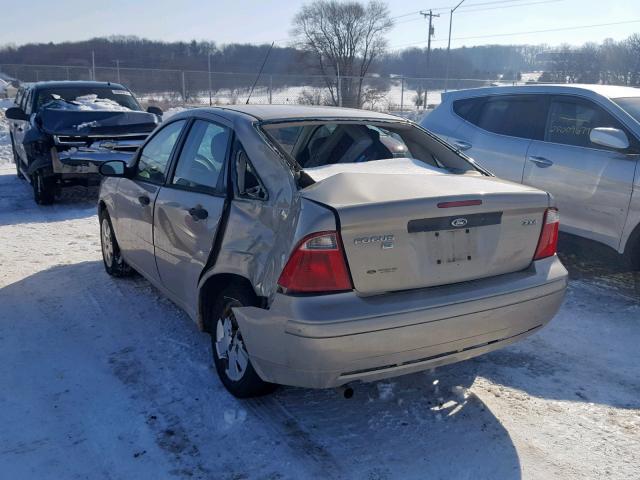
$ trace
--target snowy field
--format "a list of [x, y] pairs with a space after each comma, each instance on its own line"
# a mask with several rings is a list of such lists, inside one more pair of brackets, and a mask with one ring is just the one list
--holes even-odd
[[211, 365], [209, 340], [182, 312], [140, 277], [116, 280], [106, 275], [101, 262], [95, 204], [97, 191], [80, 188], [65, 191], [60, 202], [47, 208], [34, 204], [28, 183], [16, 179], [7, 144], [6, 124], [0, 112], [0, 479], [162, 479], [167, 478], [238, 479], [563, 479], [640, 478], [640, 293], [632, 275], [595, 261], [601, 256], [577, 258], [569, 241], [563, 247], [573, 279], [562, 311], [546, 329], [521, 343], [471, 361], [389, 381], [356, 385], [354, 398], [346, 401], [338, 392], [282, 388], [272, 396], [250, 401], [238, 401], [225, 392]]

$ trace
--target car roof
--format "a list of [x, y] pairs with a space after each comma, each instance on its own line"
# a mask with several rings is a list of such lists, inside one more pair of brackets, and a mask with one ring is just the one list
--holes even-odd
[[72, 88], [76, 87], [85, 88], [97, 87], [108, 88], [115, 88], [126, 89], [124, 86], [118, 83], [108, 82], [86, 81], [41, 81], [29, 85], [30, 88], [38, 89], [43, 88]]
[[529, 85], [482, 87], [448, 92], [443, 94], [443, 98], [450, 98], [454, 99], [488, 95], [513, 94], [542, 93], [558, 94], [579, 93], [590, 95], [598, 95], [610, 98], [633, 97], [640, 97], [640, 88], [609, 85], [583, 84], [533, 84]]
[[250, 116], [260, 121], [293, 120], [311, 120], [318, 119], [322, 120], [331, 119], [358, 119], [395, 121], [404, 120], [403, 118], [388, 114], [378, 112], [349, 108], [322, 106], [286, 105], [253, 105], [232, 105], [221, 107], [200, 108], [195, 110], [202, 112], [207, 112], [216, 113], [224, 115], [233, 112]]

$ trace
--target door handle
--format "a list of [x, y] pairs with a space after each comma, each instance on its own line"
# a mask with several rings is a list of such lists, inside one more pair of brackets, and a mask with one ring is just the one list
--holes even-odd
[[553, 161], [550, 160], [544, 157], [538, 156], [529, 156], [528, 159], [539, 167], [541, 168], [545, 168], [549, 167], [553, 165]]
[[139, 203], [143, 206], [148, 206], [150, 203], [150, 199], [148, 196], [144, 195], [140, 196], [138, 198]]
[[196, 206], [189, 209], [188, 210], [189, 215], [194, 219], [194, 221], [204, 220], [204, 219], [208, 218], [208, 211], [200, 206]]

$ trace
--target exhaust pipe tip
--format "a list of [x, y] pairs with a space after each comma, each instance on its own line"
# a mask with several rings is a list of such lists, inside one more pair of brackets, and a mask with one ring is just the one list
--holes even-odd
[[354, 390], [352, 387], [348, 386], [343, 386], [345, 387], [341, 387], [342, 392], [345, 399], [351, 399], [354, 395]]

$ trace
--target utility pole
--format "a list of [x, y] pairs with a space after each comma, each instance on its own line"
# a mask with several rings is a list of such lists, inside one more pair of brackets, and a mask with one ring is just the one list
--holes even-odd
[[450, 22], [449, 27], [448, 42], [446, 62], [445, 88], [443, 89], [447, 92], [449, 76], [450, 51], [451, 38], [452, 26], [452, 21], [453, 15], [456, 9], [462, 5], [465, 0], [461, 0], [450, 12]]
[[208, 56], [208, 79], [209, 99], [209, 105], [212, 106], [212, 88], [211, 67], [211, 53], [209, 53]]
[[[428, 45], [426, 65], [427, 75], [431, 74], [430, 73], [430, 66], [431, 44], [431, 39], [434, 34], [434, 29], [432, 25], [432, 21], [433, 17], [440, 17], [440, 14], [433, 14], [431, 9], [428, 13], [423, 11], [419, 12], [425, 18], [429, 17], [428, 35]], [[425, 111], [427, 107], [428, 80], [427, 76], [427, 86], [425, 87], [423, 108]]]
[[95, 53], [92, 49], [92, 80], [94, 81], [96, 80], [95, 63]]
[[117, 72], [117, 81], [120, 85], [121, 82], [120, 69], [120, 63], [118, 59], [115, 60]]
[[338, 106], [342, 108], [342, 95], [341, 88], [342, 90], [341, 79], [340, 74], [339, 63], [336, 63], [337, 83], [337, 94]]

